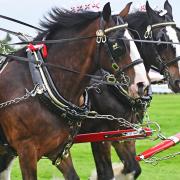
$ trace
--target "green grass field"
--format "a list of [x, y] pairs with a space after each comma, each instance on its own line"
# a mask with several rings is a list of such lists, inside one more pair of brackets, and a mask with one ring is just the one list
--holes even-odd
[[[173, 95], [154, 95], [151, 106], [149, 110], [150, 119], [158, 122], [161, 126], [163, 132], [166, 136], [170, 136], [180, 132], [180, 95], [176, 95], [172, 94]], [[137, 179], [142, 180], [170, 180], [168, 179], [175, 180], [180, 180], [180, 155], [173, 158], [165, 161], [158, 162], [160, 163], [155, 166], [141, 162], [142, 172], [141, 176]], [[90, 146], [87, 142], [86, 144], [74, 145], [72, 148], [73, 161], [76, 169], [78, 173], [82, 180], [88, 180], [88, 178], [95, 167], [92, 156]], [[55, 177], [62, 177], [60, 173], [59, 173], [54, 166], [52, 166], [50, 161], [43, 159], [38, 163], [38, 180], [49, 180]], [[153, 145], [158, 143], [160, 141], [153, 142], [149, 140], [138, 140], [137, 143], [137, 154], [147, 149]], [[20, 172], [17, 159], [13, 166], [12, 176], [12, 180], [20, 180], [21, 178]], [[167, 155], [171, 153], [180, 152], [180, 145], [177, 145], [157, 155], [159, 157]], [[119, 162], [119, 161], [116, 155], [113, 150], [112, 158], [114, 162]]]

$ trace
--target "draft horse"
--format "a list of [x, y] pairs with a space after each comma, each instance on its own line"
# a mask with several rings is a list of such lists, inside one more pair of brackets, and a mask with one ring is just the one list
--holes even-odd
[[[147, 27], [150, 25], [153, 29], [149, 32], [152, 33], [152, 37], [147, 37], [147, 39], [152, 40], [179, 42], [180, 36], [180, 31], [175, 25], [172, 14], [172, 7], [167, 0], [164, 4], [164, 9], [167, 11], [157, 12], [150, 7], [147, 1], [146, 8], [147, 12], [138, 12], [128, 15], [125, 19], [128, 23], [130, 30], [135, 39], [146, 40], [145, 35], [147, 31]], [[170, 88], [175, 92], [179, 92], [180, 71], [179, 60], [180, 60], [179, 51], [180, 46], [178, 45], [160, 44], [162, 43], [157, 44], [141, 43], [137, 42], [136, 44], [140, 53], [141, 57], [143, 58], [147, 73], [152, 66], [156, 67], [159, 72], [164, 75], [164, 77], [168, 83]], [[127, 107], [128, 101], [124, 102], [121, 98], [117, 99], [117, 95], [113, 95], [112, 92], [113, 87], [102, 87], [101, 90], [101, 95], [96, 92], [92, 92], [91, 99], [92, 107], [98, 112], [104, 113], [108, 108], [108, 113], [117, 114], [126, 119], [131, 121], [136, 118], [135, 114], [132, 110], [131, 106]], [[131, 178], [136, 178], [140, 175], [141, 171], [139, 164], [135, 159], [136, 152], [135, 143], [134, 141], [127, 141], [123, 142], [111, 142], [124, 165], [122, 172], [125, 176], [129, 176]], [[101, 143], [91, 143], [93, 154], [95, 159], [98, 179], [111, 179], [114, 177], [113, 174], [112, 165], [110, 155], [110, 142], [105, 142]], [[94, 125], [90, 130], [95, 130], [101, 126], [99, 125]], [[105, 124], [102, 125], [102, 130], [106, 130], [104, 128]], [[113, 127], [107, 125], [106, 129], [107, 131], [109, 127]], [[100, 107], [100, 102], [105, 105]], [[129, 4], [129, 9], [131, 4]], [[112, 103], [105, 103], [110, 102]]]
[[[8, 64], [1, 74], [0, 86], [1, 88], [0, 96], [1, 104], [1, 111], [0, 124], [8, 143], [13, 150], [19, 157], [20, 166], [22, 174], [24, 180], [37, 180], [37, 162], [43, 156], [47, 157], [54, 162], [62, 155], [67, 144], [71, 145], [72, 138], [77, 132], [82, 119], [77, 115], [83, 114], [85, 110], [77, 107], [79, 100], [90, 80], [87, 74], [92, 74], [100, 68], [103, 68], [109, 72], [114, 74], [119, 78], [123, 65], [133, 67], [133, 64], [137, 68], [141, 62], [133, 61], [133, 63], [129, 53], [125, 53], [122, 58], [119, 54], [121, 43], [118, 39], [124, 36], [125, 31], [120, 24], [114, 21], [111, 16], [111, 10], [110, 5], [108, 2], [104, 7], [102, 13], [89, 12], [75, 13], [54, 9], [51, 15], [52, 19], [47, 23], [43, 23], [47, 30], [39, 35], [36, 40], [47, 39], [45, 40], [69, 39], [76, 36], [79, 40], [75, 41], [72, 40], [64, 43], [52, 44], [47, 44], [48, 54], [46, 61], [55, 66], [45, 68], [41, 63], [37, 62], [41, 56], [36, 52], [36, 48], [30, 45], [27, 51], [24, 49], [18, 51], [14, 55], [22, 57], [30, 56], [30, 63], [36, 65], [34, 69], [39, 68], [39, 71], [49, 72], [48, 78], [53, 80], [47, 83], [46, 79], [42, 78], [43, 84], [50, 83], [54, 85], [53, 87], [60, 92], [60, 96], [61, 102], [58, 102], [56, 97], [53, 96], [51, 89], [46, 88], [33, 85], [34, 79], [32, 80], [31, 74], [27, 62], [18, 62], [15, 56], [7, 59]], [[138, 97], [138, 84], [142, 83], [145, 89], [148, 84], [148, 81], [145, 75], [141, 79], [137, 79], [137, 71], [133, 68], [128, 68], [127, 73], [130, 80], [130, 91], [134, 96]], [[110, 46], [115, 42], [117, 57], [113, 59], [113, 51], [105, 48]], [[52, 68], [56, 66], [64, 66], [73, 70], [69, 71], [60, 71], [59, 68]], [[49, 101], [44, 100], [44, 93], [53, 98]], [[53, 108], [55, 104], [64, 108], [59, 111]], [[100, 36], [98, 31], [98, 41], [95, 34], [96, 30], [100, 30]], [[22, 101], [18, 103], [12, 103], [20, 98]], [[8, 100], [13, 100], [9, 105], [5, 105]], [[33, 91], [28, 91], [24, 92], [24, 89], [33, 89]], [[26, 99], [27, 97], [36, 95], [36, 93], [40, 95]], [[144, 68], [141, 63], [140, 70]], [[112, 43], [109, 37], [113, 37]], [[58, 96], [58, 91], [54, 93]], [[101, 45], [97, 45], [97, 40], [100, 44]], [[52, 100], [54, 103], [49, 104]], [[104, 34], [106, 31], [106, 37]]]

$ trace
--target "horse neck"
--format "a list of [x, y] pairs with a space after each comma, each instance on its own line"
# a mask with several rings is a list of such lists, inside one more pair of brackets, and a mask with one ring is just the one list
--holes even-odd
[[[94, 58], [95, 53], [96, 43], [94, 38], [86, 40], [74, 41], [70, 43], [56, 44], [52, 45], [49, 49], [49, 55], [48, 62], [56, 65], [60, 65], [70, 69], [73, 70], [80, 72], [80, 74], [76, 73], [67, 72], [67, 71], [51, 69], [49, 70], [56, 87], [59, 91], [62, 96], [73, 103], [78, 104], [80, 96], [82, 95], [85, 89], [88, 85], [90, 81], [90, 78], [86, 77], [85, 74], [92, 74], [96, 71], [95, 67]], [[72, 37], [77, 37], [76, 33], [68, 33], [66, 29], [66, 36], [70, 36], [68, 34]], [[89, 35], [89, 33], [85, 31], [79, 35], [81, 37]], [[61, 32], [61, 36], [63, 37], [63, 32]], [[62, 37], [58, 37], [59, 40]], [[66, 37], [64, 38], [68, 38], [70, 37]]]

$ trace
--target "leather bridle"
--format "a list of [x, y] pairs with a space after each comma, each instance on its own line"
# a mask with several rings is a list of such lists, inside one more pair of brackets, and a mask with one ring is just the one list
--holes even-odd
[[[176, 58], [171, 60], [167, 62], [164, 61], [162, 57], [161, 57], [156, 49], [157, 48], [154, 48], [156, 56], [156, 61], [158, 64], [159, 65], [159, 69], [160, 73], [164, 75], [167, 80], [170, 79], [170, 74], [168, 70], [168, 67], [172, 65], [173, 65], [179, 61], [180, 61], [180, 56], [176, 57]], [[144, 35], [145, 39], [151, 39], [153, 38], [152, 33], [153, 35], [153, 29], [154, 31], [157, 27], [158, 28], [169, 26], [176, 26], [176, 23], [172, 21], [173, 22], [169, 22], [159, 23], [147, 26], [147, 29]]]
[[[117, 60], [120, 59], [123, 54], [122, 53], [118, 53], [118, 55], [114, 55], [114, 53], [118, 48], [119, 50], [118, 43], [117, 41], [116, 41], [111, 44], [110, 42], [110, 38], [108, 37], [108, 33], [119, 30], [124, 29], [128, 27], [128, 25], [126, 22], [125, 24], [119, 16], [117, 16], [116, 26], [111, 27], [106, 29], [104, 29], [103, 25], [103, 21], [104, 21], [102, 17], [100, 19], [100, 29], [96, 31], [97, 38], [96, 40], [97, 44], [104, 44], [105, 47], [109, 57], [112, 68], [114, 70], [115, 74], [114, 77], [123, 80], [127, 79], [126, 80], [128, 79], [123, 77], [125, 77], [124, 72], [138, 64], [143, 63], [143, 61], [142, 59], [138, 59], [134, 61], [129, 64], [125, 65], [125, 66], [120, 68], [118, 64], [117, 65]], [[123, 23], [124, 24], [120, 24], [120, 22], [123, 22]], [[123, 44], [125, 47], [126, 48], [125, 44]], [[119, 39], [118, 37], [117, 40]], [[115, 39], [114, 37], [113, 39]], [[129, 82], [128, 83], [129, 85]]]

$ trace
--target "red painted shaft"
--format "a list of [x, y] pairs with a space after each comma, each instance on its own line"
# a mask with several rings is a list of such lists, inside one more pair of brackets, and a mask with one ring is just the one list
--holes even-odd
[[102, 132], [93, 133], [83, 134], [78, 134], [74, 139], [74, 143], [81, 143], [90, 142], [107, 141], [112, 141], [128, 139], [139, 138], [144, 138], [148, 136], [152, 135], [152, 130], [149, 128], [143, 128], [144, 132], [143, 130], [144, 133], [141, 133], [133, 129], [121, 130], [112, 131]]
[[150, 148], [150, 149], [147, 150], [137, 156], [136, 155], [136, 160], [139, 161], [144, 160], [142, 159], [146, 159], [154, 155], [155, 154], [156, 154], [169, 148], [175, 145], [180, 142], [180, 133], [177, 134], [168, 138], [155, 146]]

